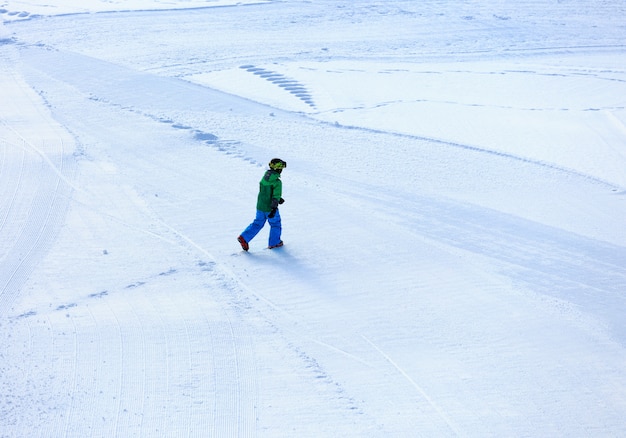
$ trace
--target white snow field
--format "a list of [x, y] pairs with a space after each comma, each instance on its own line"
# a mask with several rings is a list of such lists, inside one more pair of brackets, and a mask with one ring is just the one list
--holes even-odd
[[[626, 437], [626, 2], [594, 0], [502, 0], [120, 1], [0, 0], [0, 437]], [[267, 250], [267, 228], [243, 252], [235, 239], [254, 217], [258, 183], [270, 158], [284, 158], [283, 249]]]

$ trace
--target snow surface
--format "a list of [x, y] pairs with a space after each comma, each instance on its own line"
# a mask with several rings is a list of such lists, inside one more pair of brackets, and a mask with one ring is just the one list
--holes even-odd
[[[560, 1], [217, 1], [184, 0], [73, 1], [1, 1], [0, 6], [0, 266], [0, 437], [210, 436], [214, 437], [625, 436], [626, 430], [626, 32], [624, 2], [576, 0]], [[267, 229], [251, 242], [250, 253], [241, 252], [235, 238], [253, 218], [257, 185], [268, 160], [284, 158], [283, 249], [266, 251]]]

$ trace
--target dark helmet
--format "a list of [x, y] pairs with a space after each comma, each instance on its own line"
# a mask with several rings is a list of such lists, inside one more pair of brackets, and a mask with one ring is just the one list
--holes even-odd
[[270, 161], [269, 165], [270, 169], [278, 171], [282, 171], [282, 169], [286, 168], [288, 164], [284, 161], [278, 158], [275, 158]]

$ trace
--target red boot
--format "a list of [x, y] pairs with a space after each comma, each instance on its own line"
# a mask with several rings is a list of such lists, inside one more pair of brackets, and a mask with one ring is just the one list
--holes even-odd
[[249, 250], [249, 246], [248, 244], [242, 236], [240, 234], [237, 239], [241, 246], [244, 251], [248, 251]]
[[282, 240], [277, 244], [272, 246], [267, 247], [269, 248], [267, 249], [272, 249], [282, 247], [284, 244]]

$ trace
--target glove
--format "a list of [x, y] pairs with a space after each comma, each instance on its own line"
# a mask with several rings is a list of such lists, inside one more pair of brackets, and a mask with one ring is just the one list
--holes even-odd
[[273, 208], [270, 212], [268, 216], [268, 218], [274, 218], [277, 211], [277, 207]]
[[278, 202], [280, 204], [282, 204], [286, 201], [282, 198], [280, 198]]

